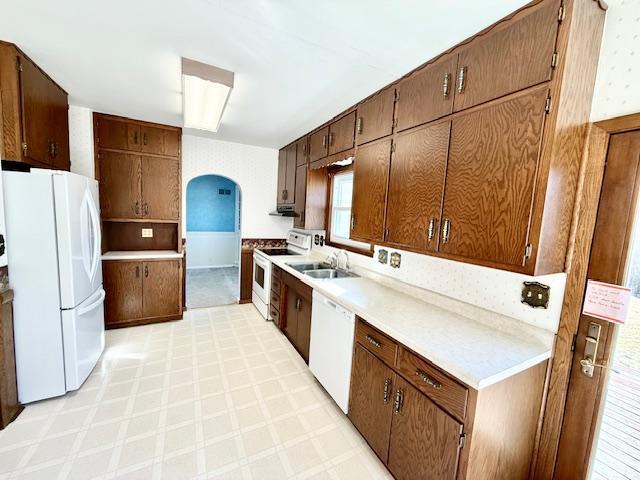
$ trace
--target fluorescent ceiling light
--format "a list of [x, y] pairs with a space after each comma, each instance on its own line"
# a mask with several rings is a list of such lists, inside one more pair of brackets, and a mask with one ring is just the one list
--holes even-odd
[[214, 66], [183, 58], [182, 63], [183, 93], [183, 115], [184, 127], [217, 132], [226, 105], [233, 86], [234, 73]]

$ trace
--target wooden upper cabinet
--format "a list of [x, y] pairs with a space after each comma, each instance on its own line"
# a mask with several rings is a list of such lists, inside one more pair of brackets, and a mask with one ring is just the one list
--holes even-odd
[[169, 157], [157, 157], [143, 156], [141, 160], [142, 184], [142, 218], [158, 220], [175, 220], [179, 219], [181, 197], [180, 196], [180, 163], [178, 159]]
[[524, 262], [532, 207], [534, 184], [540, 151], [548, 89], [544, 87], [528, 94], [505, 101], [452, 120], [450, 148], [444, 198], [440, 245], [440, 252], [476, 260], [494, 266], [523, 266]]
[[141, 137], [140, 148], [141, 152], [161, 155], [165, 153], [164, 148], [165, 130], [161, 128], [146, 126], [141, 126], [140, 133]]
[[285, 191], [286, 187], [286, 175], [287, 167], [286, 148], [284, 148], [279, 150], [278, 159], [278, 169], [277, 192], [277, 204], [279, 205], [285, 203], [286, 193]]
[[164, 129], [164, 150], [163, 154], [167, 156], [179, 157], [181, 153], [181, 137], [182, 133], [180, 129]]
[[412, 480], [422, 478], [433, 480], [454, 480], [457, 474], [460, 452], [459, 442], [463, 426], [443, 411], [424, 395], [399, 376], [396, 376], [395, 392], [400, 395], [400, 405], [394, 412], [391, 429], [388, 458], [388, 467], [397, 480]]
[[[380, 360], [360, 345], [356, 343], [354, 350], [351, 381], [348, 417], [378, 456], [383, 462], [387, 461], [389, 446], [389, 434], [391, 426], [394, 395], [393, 381], [395, 376], [394, 372]], [[422, 425], [422, 421], [415, 424]]]
[[459, 111], [531, 86], [550, 80], [552, 72], [552, 60], [555, 48], [558, 26], [558, 16], [560, 0], [543, 2], [535, 7], [519, 20], [503, 26], [498, 26], [460, 52], [456, 77], [456, 86], [454, 111]]
[[98, 116], [95, 121], [96, 135], [96, 142], [99, 148], [103, 148], [132, 151], [136, 152], [140, 151], [140, 128], [138, 124], [132, 124], [124, 120], [116, 119], [103, 116]]
[[105, 302], [105, 322], [107, 327], [117, 325], [143, 316], [143, 273], [142, 262], [136, 261], [104, 261], [102, 266], [103, 272], [104, 289], [106, 293]]
[[141, 159], [139, 155], [121, 152], [99, 151], [99, 187], [101, 214], [103, 218], [142, 218], [143, 211], [142, 200]]
[[52, 156], [51, 163], [54, 168], [65, 170], [70, 170], [70, 164], [69, 137], [68, 112], [68, 100], [66, 92], [54, 85], [50, 90], [51, 100], [50, 122], [52, 143], [51, 156]]
[[312, 162], [323, 158], [328, 155], [328, 143], [329, 127], [326, 127], [310, 135], [309, 140], [309, 161]]
[[452, 54], [433, 64], [428, 65], [400, 82], [398, 86], [397, 113], [397, 130], [401, 131], [442, 117], [451, 113], [453, 109], [456, 67], [458, 63], [458, 58], [457, 54]]
[[423, 251], [436, 251], [438, 242], [442, 196], [443, 192], [449, 141], [450, 122], [444, 122], [404, 132], [398, 135], [395, 140], [395, 150], [392, 156], [389, 181], [389, 188], [386, 218], [387, 242]]
[[296, 158], [296, 166], [307, 165], [308, 155], [308, 137], [304, 137], [296, 142], [297, 149]]
[[328, 147], [328, 154], [330, 155], [350, 149], [354, 147], [355, 126], [356, 112], [353, 112], [331, 124], [329, 128]]
[[182, 281], [181, 274], [180, 260], [163, 260], [161, 261], [151, 261], [143, 262], [143, 267], [144, 275], [142, 299], [143, 297], [143, 317], [159, 317], [177, 315], [182, 314], [181, 290], [179, 287]]
[[294, 228], [305, 228], [306, 203], [307, 177], [307, 172], [308, 168], [306, 164], [296, 167], [295, 194], [295, 212], [297, 215], [294, 219]]
[[285, 190], [285, 195], [284, 204], [294, 204], [295, 200], [296, 177], [297, 151], [296, 144], [294, 143], [286, 147], [286, 167]]
[[395, 95], [395, 88], [388, 88], [360, 104], [357, 109], [356, 128], [356, 144], [359, 145], [390, 135], [393, 130], [393, 122]]
[[358, 147], [354, 164], [354, 179], [352, 197], [351, 239], [371, 242], [383, 240], [385, 204], [392, 142], [388, 137], [381, 140]]

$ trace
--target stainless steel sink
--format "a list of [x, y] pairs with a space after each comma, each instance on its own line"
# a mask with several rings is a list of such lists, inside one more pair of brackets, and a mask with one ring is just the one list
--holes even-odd
[[295, 270], [303, 273], [307, 271], [332, 269], [331, 268], [330, 264], [321, 262], [315, 262], [311, 263], [301, 263], [297, 264], [293, 263], [287, 263], [287, 265], [291, 267]]
[[328, 268], [330, 269], [323, 269], [309, 270], [303, 271], [304, 274], [313, 278], [320, 279], [327, 279], [348, 278], [357, 277], [357, 275], [346, 271], [334, 269]]

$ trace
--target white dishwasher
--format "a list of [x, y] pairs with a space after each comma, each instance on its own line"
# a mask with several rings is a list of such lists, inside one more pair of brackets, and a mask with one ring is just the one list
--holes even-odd
[[355, 315], [326, 297], [318, 293], [314, 289], [313, 294], [309, 365], [311, 371], [344, 412], [348, 413], [349, 394], [355, 323]]

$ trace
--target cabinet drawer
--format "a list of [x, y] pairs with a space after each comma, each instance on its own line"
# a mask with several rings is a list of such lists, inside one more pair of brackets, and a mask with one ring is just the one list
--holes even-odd
[[270, 306], [270, 315], [273, 322], [276, 326], [280, 327], [279, 317], [280, 317], [279, 311], [272, 303]]
[[270, 305], [274, 306], [277, 308], [279, 308], [280, 298], [280, 296], [278, 292], [274, 292], [272, 289], [270, 297]]
[[412, 353], [401, 347], [398, 355], [397, 370], [411, 383], [427, 395], [441, 407], [450, 413], [461, 419], [465, 419], [468, 394], [468, 389], [464, 386], [458, 383]]
[[359, 318], [356, 328], [356, 341], [363, 345], [368, 350], [380, 358], [386, 363], [391, 366], [395, 365], [396, 356], [398, 347], [394, 340], [375, 329]]
[[279, 277], [275, 277], [275, 275], [272, 275], [271, 284], [271, 291], [276, 293], [279, 295], [281, 288], [281, 281]]

